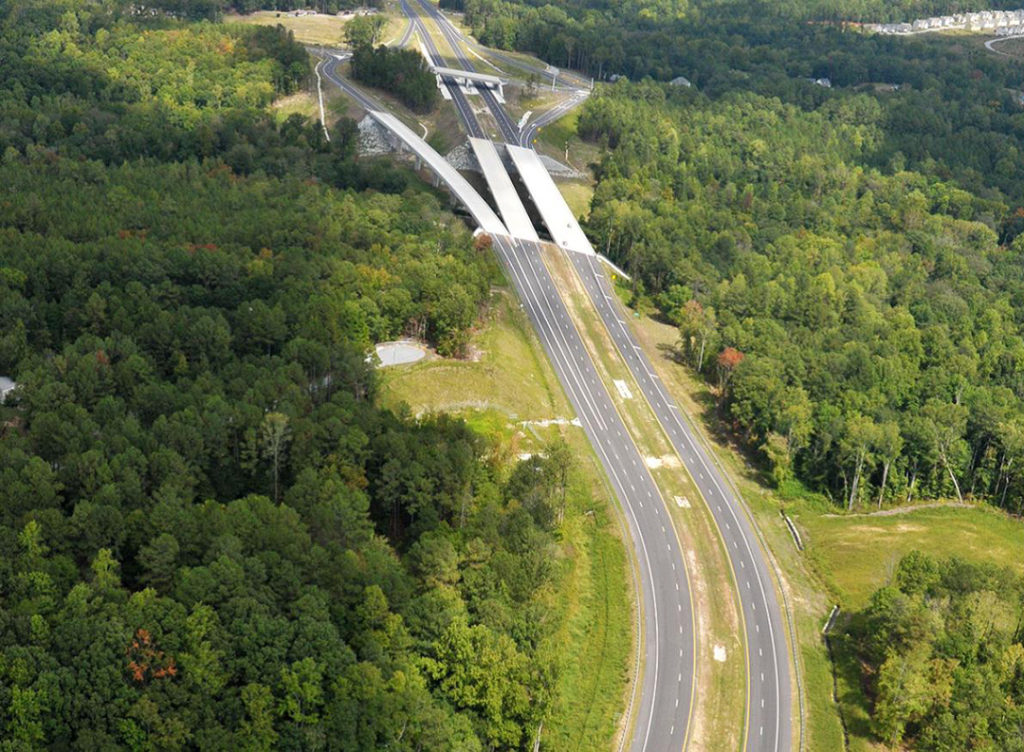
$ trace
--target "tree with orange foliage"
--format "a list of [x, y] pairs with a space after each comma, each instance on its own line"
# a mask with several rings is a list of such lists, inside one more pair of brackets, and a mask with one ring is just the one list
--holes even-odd
[[717, 359], [717, 366], [719, 386], [719, 398], [723, 399], [725, 395], [725, 389], [735, 370], [744, 359], [744, 354], [732, 346], [728, 346], [722, 350]]
[[177, 668], [173, 657], [165, 655], [163, 651], [157, 649], [148, 630], [140, 627], [136, 632], [135, 636], [125, 652], [129, 659], [127, 668], [130, 677], [136, 684], [142, 684], [150, 680], [171, 677], [177, 675]]

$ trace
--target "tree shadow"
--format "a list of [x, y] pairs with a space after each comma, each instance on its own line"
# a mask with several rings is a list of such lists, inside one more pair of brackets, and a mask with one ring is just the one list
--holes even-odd
[[868, 679], [863, 670], [863, 666], [857, 656], [852, 637], [844, 631], [837, 631], [828, 637], [830, 652], [832, 659], [838, 708], [847, 737], [855, 737], [866, 740], [874, 740], [875, 736], [871, 727], [871, 704], [868, 693]]
[[[703, 389], [691, 395], [691, 399], [699, 406], [699, 412], [692, 417], [694, 421], [713, 442], [726, 448], [742, 460], [740, 471], [744, 479], [766, 487], [772, 487], [773, 481], [763, 459], [757, 449], [742, 437], [728, 422], [727, 416], [723, 412], [715, 395], [708, 389]], [[681, 368], [689, 368], [677, 347], [663, 343], [656, 346], [660, 356]], [[691, 371], [693, 378], [702, 378]]]

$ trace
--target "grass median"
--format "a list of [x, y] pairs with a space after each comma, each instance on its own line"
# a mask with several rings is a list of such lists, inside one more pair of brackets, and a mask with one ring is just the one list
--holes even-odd
[[[696, 628], [694, 702], [689, 729], [690, 749], [726, 750], [739, 748], [742, 743], [747, 676], [742, 621], [735, 597], [734, 576], [719, 533], [698, 489], [677, 456], [669, 440], [628, 369], [564, 254], [550, 246], [544, 256], [553, 278], [615, 404], [661, 492], [685, 556]], [[623, 383], [627, 389], [621, 393], [615, 382]]]

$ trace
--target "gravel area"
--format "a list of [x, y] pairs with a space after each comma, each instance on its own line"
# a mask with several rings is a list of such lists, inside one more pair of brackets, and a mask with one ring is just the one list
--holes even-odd
[[480, 169], [473, 154], [468, 141], [464, 141], [448, 153], [445, 158], [452, 166], [459, 170], [466, 170], [480, 173]]
[[384, 129], [371, 117], [367, 115], [358, 123], [359, 139], [357, 150], [360, 155], [373, 156], [391, 153], [392, 149], [385, 135]]

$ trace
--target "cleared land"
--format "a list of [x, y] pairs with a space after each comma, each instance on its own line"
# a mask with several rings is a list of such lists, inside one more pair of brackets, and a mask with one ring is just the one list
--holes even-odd
[[801, 512], [794, 514], [814, 555], [821, 575], [849, 610], [865, 607], [872, 593], [887, 582], [900, 558], [915, 549], [940, 559], [953, 556], [972, 561], [1011, 567], [1019, 573], [1024, 572], [1024, 524], [999, 511], [988, 507], [948, 507], [916, 508], [900, 514], [836, 516]]
[[542, 733], [546, 750], [588, 750], [611, 749], [620, 726], [631, 684], [634, 655], [634, 586], [618, 520], [602, 470], [581, 429], [568, 422], [574, 415], [529, 323], [508, 290], [496, 290], [493, 305], [471, 344], [472, 357], [466, 360], [434, 359], [381, 371], [381, 400], [387, 405], [407, 404], [414, 414], [444, 411], [459, 415], [491, 441], [496, 459], [509, 463], [521, 455], [542, 451], [545, 444], [560, 435], [568, 442], [578, 462], [570, 476], [565, 517], [559, 529], [560, 543], [556, 553], [557, 579], [549, 594], [550, 603], [562, 616], [563, 628], [551, 638], [548, 653], [558, 657], [557, 704]]
[[[345, 24], [354, 16], [339, 16], [327, 14], [311, 14], [296, 16], [284, 11], [258, 11], [243, 15], [232, 14], [225, 17], [225, 22], [272, 26], [280, 25], [293, 32], [297, 41], [307, 44], [333, 46], [343, 46], [343, 35]], [[405, 20], [388, 15], [388, 23], [383, 30], [380, 38], [385, 41], [401, 33], [405, 27]]]

